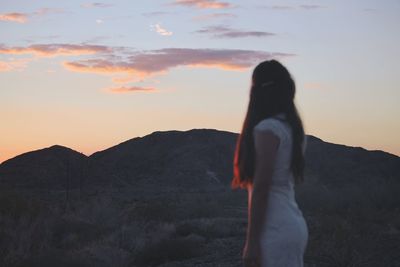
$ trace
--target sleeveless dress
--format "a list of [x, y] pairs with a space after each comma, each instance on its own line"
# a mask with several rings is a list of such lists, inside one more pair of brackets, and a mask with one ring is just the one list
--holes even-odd
[[[291, 146], [292, 146], [291, 126], [286, 122], [284, 113], [280, 113], [276, 115], [262, 120], [254, 127], [253, 135], [255, 143], [255, 149], [261, 149], [258, 144], [262, 135], [259, 134], [264, 131], [270, 131], [276, 135], [280, 140], [272, 178], [271, 187], [269, 194], [265, 222], [261, 236], [261, 257], [262, 267], [303, 267], [303, 257], [308, 241], [308, 228], [302, 213], [297, 204], [295, 199], [294, 184], [294, 177], [290, 169]], [[306, 136], [302, 148], [304, 154], [307, 141]], [[248, 188], [248, 195], [250, 201], [252, 188]]]

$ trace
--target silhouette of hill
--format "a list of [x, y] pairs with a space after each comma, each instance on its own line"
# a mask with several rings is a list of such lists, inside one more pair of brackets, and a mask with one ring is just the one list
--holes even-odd
[[157, 131], [140, 138], [134, 138], [102, 151], [90, 155], [91, 159], [107, 169], [107, 174], [120, 181], [122, 180], [140, 187], [158, 186], [162, 188], [169, 187], [179, 187], [188, 189], [195, 186], [212, 186], [229, 183], [232, 176], [232, 165], [235, 139], [237, 135], [233, 133], [211, 129], [194, 129], [187, 131]]
[[[241, 266], [241, 257], [247, 225], [247, 195], [245, 190], [231, 190], [229, 186], [232, 176], [233, 154], [238, 134], [214, 129], [193, 129], [188, 131], [157, 131], [142, 137], [136, 137], [88, 156], [63, 146], [57, 145], [19, 155], [0, 164], [0, 266], [7, 266], [170, 266]], [[398, 247], [400, 240], [400, 169], [400, 158], [389, 153], [327, 142], [309, 134], [306, 155], [305, 183], [296, 187], [296, 197], [306, 219], [310, 234], [305, 260], [305, 267], [318, 266], [399, 266]]]
[[[238, 134], [214, 129], [193, 129], [186, 131], [157, 131], [142, 137], [136, 137], [104, 150], [96, 152], [88, 157], [83, 154], [66, 147], [58, 145], [21, 154], [0, 164], [0, 182], [3, 186], [48, 189], [74, 188], [81, 186], [112, 184], [116, 186], [133, 186], [138, 189], [148, 189], [152, 191], [179, 189], [204, 188], [212, 189], [216, 186], [228, 186], [232, 177], [232, 164], [235, 145]], [[306, 177], [312, 182], [329, 186], [344, 186], [351, 183], [359, 182], [376, 181], [384, 179], [400, 179], [400, 157], [381, 151], [370, 151], [360, 147], [354, 147], [326, 142], [309, 134], [306, 155]]]
[[61, 189], [67, 186], [73, 187], [77, 187], [84, 171], [87, 156], [83, 154], [64, 146], [58, 145], [54, 145], [49, 147], [24, 153], [3, 162], [0, 166], [0, 183], [4, 186], [15, 186], [21, 188]]
[[361, 147], [354, 147], [345, 145], [326, 142], [316, 137], [310, 135], [308, 139], [308, 144], [305, 157], [306, 163], [306, 171], [311, 176], [317, 176], [316, 180], [320, 183], [326, 185], [342, 187], [351, 184], [363, 182], [375, 182], [385, 180], [387, 181], [395, 179], [400, 183], [400, 157], [380, 150], [367, 150]]

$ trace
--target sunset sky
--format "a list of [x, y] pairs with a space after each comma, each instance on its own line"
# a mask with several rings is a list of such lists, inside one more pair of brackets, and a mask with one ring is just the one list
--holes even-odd
[[346, 1], [304, 0], [291, 1], [169, 0], [92, 2], [88, 1], [34, 1], [2, 0], [0, 4], [0, 162], [25, 152], [59, 144], [89, 155], [132, 138], [157, 131], [211, 128], [239, 133], [247, 107], [251, 73], [255, 65], [261, 61], [274, 58], [286, 65], [296, 81], [297, 91], [295, 100], [304, 124], [305, 132], [329, 142], [363, 147], [369, 150], [383, 150], [400, 156], [400, 0], [373, 1], [363, 0]]

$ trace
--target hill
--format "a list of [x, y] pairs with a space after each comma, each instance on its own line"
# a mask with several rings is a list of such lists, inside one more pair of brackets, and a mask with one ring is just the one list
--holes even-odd
[[[232, 162], [237, 134], [213, 129], [193, 129], [188, 131], [157, 131], [142, 137], [136, 137], [88, 156], [63, 146], [54, 146], [21, 154], [0, 164], [0, 266], [18, 267], [83, 266], [136, 266], [187, 267], [194, 266], [215, 267], [242, 266], [241, 257], [247, 225], [247, 195], [245, 190], [231, 190], [229, 185], [232, 177]], [[305, 259], [305, 267], [322, 266], [400, 266], [398, 251], [400, 240], [400, 157], [381, 151], [370, 151], [360, 147], [354, 147], [326, 142], [314, 136], [308, 135], [308, 146], [306, 150], [305, 183], [296, 187], [296, 197], [306, 219], [310, 234]]]
[[81, 180], [87, 159], [87, 156], [83, 154], [66, 147], [58, 145], [54, 145], [47, 148], [27, 152], [7, 160], [0, 164], [0, 183], [3, 187], [32, 188], [42, 188], [43, 190], [56, 189], [61, 189], [68, 186], [73, 187], [77, 187]]
[[[8, 160], [0, 164], [0, 183], [5, 187], [53, 189], [60, 189], [112, 185], [116, 187], [132, 186], [139, 190], [146, 189], [151, 191], [204, 189], [212, 190], [215, 186], [228, 186], [232, 177], [233, 157], [236, 140], [239, 134], [212, 129], [193, 129], [188, 131], [157, 131], [145, 136], [130, 139], [107, 149], [93, 153], [88, 157], [83, 154], [66, 147], [56, 145], [46, 148], [25, 153]], [[370, 151], [360, 147], [354, 147], [326, 142], [309, 134], [306, 152], [306, 177], [307, 183], [321, 184], [327, 186], [344, 187], [351, 184], [400, 180], [400, 157], [381, 151]]]

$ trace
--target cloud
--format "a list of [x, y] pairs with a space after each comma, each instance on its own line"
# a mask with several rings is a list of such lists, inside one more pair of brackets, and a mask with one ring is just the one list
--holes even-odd
[[159, 24], [154, 24], [156, 25], [151, 25], [151, 29], [155, 31], [159, 34], [163, 36], [170, 36], [174, 33], [170, 31], [169, 31], [164, 28]]
[[24, 13], [12, 12], [13, 13], [8, 13], [0, 14], [0, 21], [8, 21], [20, 23], [24, 23], [27, 21], [28, 17], [28, 15]]
[[118, 61], [114, 63], [112, 60], [102, 59], [89, 59], [87, 60], [73, 61], [71, 62], [67, 61], [63, 62], [63, 66], [70, 71], [91, 73], [104, 74], [110, 74], [127, 73], [143, 77], [148, 74], [153, 73], [150, 71], [142, 70], [127, 62]]
[[123, 77], [114, 77], [112, 78], [112, 82], [116, 84], [125, 84], [131, 82], [143, 82], [144, 74], [138, 74], [140, 75], [132, 76], [134, 75], [130, 75]]
[[[260, 61], [276, 58], [277, 59], [295, 56], [294, 54], [282, 53], [272, 53], [263, 51], [232, 49], [203, 49], [181, 48], [168, 48], [153, 50], [138, 51], [128, 47], [124, 47], [83, 44], [40, 44], [25, 46], [19, 46], [11, 47], [0, 44], [0, 54], [13, 55], [32, 54], [38, 57], [31, 57], [27, 60], [32, 60], [44, 57], [67, 56], [88, 56], [88, 58], [62, 61], [61, 63], [64, 68], [69, 71], [85, 73], [92, 73], [112, 76], [113, 83], [118, 84], [141, 81], [145, 78], [156, 75], [164, 74], [174, 68], [180, 67], [193, 68], [211, 68], [230, 71], [242, 71], [247, 69]], [[5, 61], [1, 61], [0, 66], [0, 71], [10, 71], [27, 65], [21, 61], [13, 63]]]
[[87, 3], [81, 4], [81, 7], [88, 8], [105, 8], [113, 6], [113, 4], [104, 3], [98, 2], [95, 2], [91, 3]]
[[199, 8], [204, 9], [216, 9], [229, 8], [233, 6], [231, 4], [227, 2], [223, 2], [215, 0], [177, 0], [172, 4], [177, 5], [186, 6]]
[[275, 36], [276, 34], [268, 32], [262, 31], [249, 31], [237, 30], [222, 26], [210, 26], [197, 31], [195, 31], [195, 33], [206, 34], [212, 35], [212, 37], [217, 38], [234, 38], [253, 37], [264, 37]]
[[12, 68], [10, 64], [8, 62], [0, 61], [0, 72], [4, 72], [12, 70]]
[[65, 56], [95, 54], [98, 53], [111, 52], [110, 48], [105, 46], [97, 45], [90, 45], [82, 44], [84, 45], [66, 44], [42, 44], [32, 45], [25, 47], [7, 47], [1, 44], [0, 45], [0, 54], [32, 54], [41, 57]]
[[65, 11], [64, 9], [58, 8], [42, 8], [36, 11], [31, 13], [33, 15], [41, 16], [51, 14], [64, 13]]
[[164, 49], [146, 51], [134, 54], [135, 55], [124, 57], [128, 60], [123, 61], [104, 59], [92, 59], [67, 62], [63, 62], [64, 67], [71, 71], [104, 74], [118, 74], [123, 73], [141, 78], [155, 74], [165, 73], [172, 68], [183, 66], [190, 67], [215, 68], [225, 70], [229, 70], [240, 71], [248, 68], [260, 61], [274, 58], [278, 58], [294, 56], [293, 54], [279, 53], [270, 53], [261, 51], [245, 50], [223, 49], [200, 49], [178, 48], [168, 48]]
[[152, 93], [160, 91], [155, 88], [151, 87], [129, 86], [122, 86], [120, 87], [114, 87], [103, 89], [106, 91], [113, 93], [124, 93], [141, 92], [145, 92]]
[[12, 71], [16, 71], [22, 70], [26, 68], [28, 62], [32, 61], [34, 59], [28, 58], [26, 58], [16, 59], [13, 58], [7, 61], [0, 61], [0, 72]]
[[215, 14], [210, 14], [202, 15], [194, 17], [193, 16], [193, 20], [201, 21], [206, 20], [216, 19], [225, 18], [233, 18], [238, 17], [234, 14], [232, 13], [213, 13]]
[[313, 10], [325, 8], [325, 6], [317, 5], [309, 5], [306, 4], [302, 5], [292, 6], [286, 5], [282, 5], [264, 6], [259, 6], [262, 8], [267, 8], [277, 10], [284, 10], [282, 11], [289, 10], [294, 10], [298, 9], [309, 10]]
[[20, 23], [24, 23], [28, 21], [29, 17], [36, 16], [41, 16], [54, 13], [62, 13], [66, 12], [62, 9], [52, 8], [42, 8], [38, 10], [30, 13], [25, 13], [15, 12], [0, 14], [0, 21], [8, 21]]

